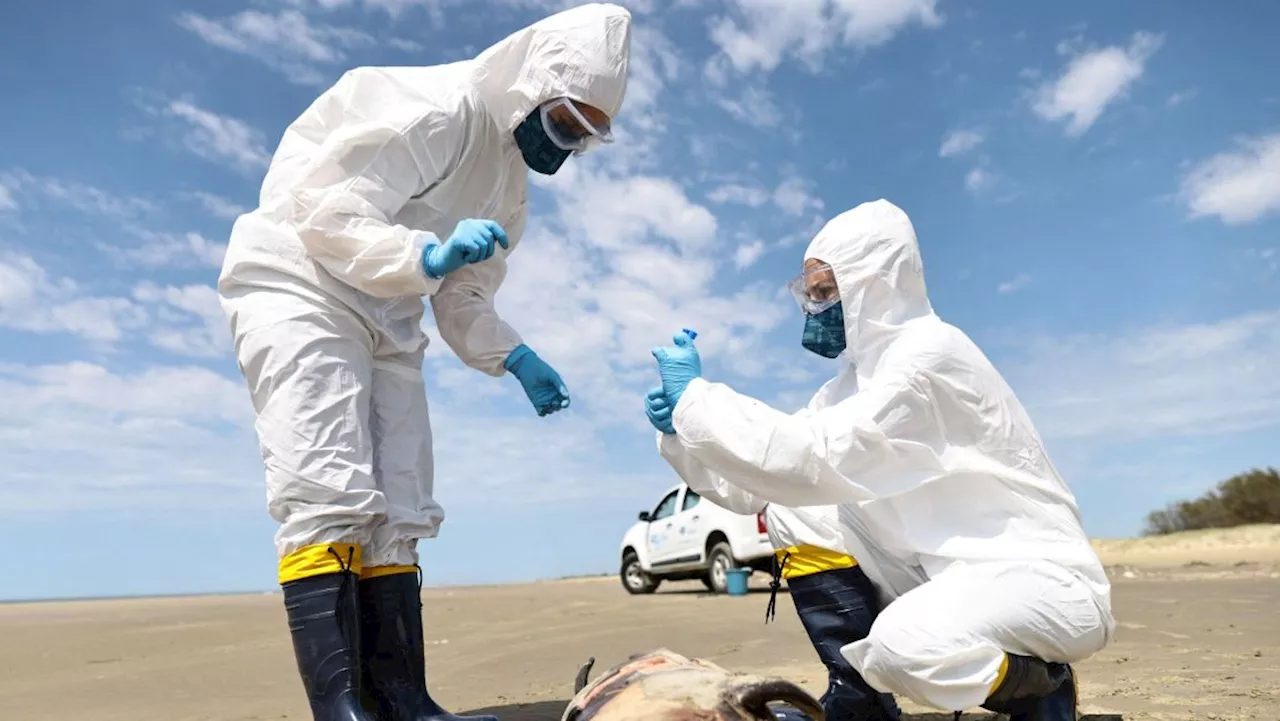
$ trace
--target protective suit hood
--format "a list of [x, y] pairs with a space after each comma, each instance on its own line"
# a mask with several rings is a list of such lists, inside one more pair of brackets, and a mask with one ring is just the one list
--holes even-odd
[[631, 13], [616, 4], [597, 3], [579, 6], [547, 17], [512, 34], [488, 48], [476, 57], [473, 78], [478, 94], [501, 131], [508, 134], [542, 103], [561, 96], [591, 105], [605, 112], [615, 122], [622, 105], [627, 83], [631, 34]]
[[918, 243], [912, 223], [904, 211], [887, 200], [880, 199], [861, 204], [829, 220], [813, 239], [805, 252], [804, 261], [814, 258], [829, 263], [835, 275], [843, 308], [847, 347], [843, 356], [870, 374], [881, 353], [910, 320], [934, 315], [927, 295]]

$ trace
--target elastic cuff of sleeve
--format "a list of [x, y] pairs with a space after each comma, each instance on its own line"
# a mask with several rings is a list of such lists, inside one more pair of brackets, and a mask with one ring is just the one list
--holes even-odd
[[438, 275], [432, 271], [430, 259], [435, 249], [439, 247], [436, 243], [429, 243], [424, 246], [421, 256], [421, 264], [424, 271], [427, 276], [435, 280], [439, 280], [443, 278], [443, 274]]
[[514, 368], [518, 365], [521, 360], [530, 355], [533, 355], [533, 351], [524, 344], [520, 344], [511, 352], [503, 363], [503, 367], [508, 371], [514, 372]]
[[[680, 430], [688, 416], [690, 409], [695, 408], [692, 412], [696, 412], [699, 390], [705, 386], [706, 382], [704, 378], [700, 376], [691, 379], [682, 392], [675, 398], [669, 399], [672, 407], [672, 423], [678, 435]], [[688, 403], [682, 403], [686, 398], [691, 401]]]

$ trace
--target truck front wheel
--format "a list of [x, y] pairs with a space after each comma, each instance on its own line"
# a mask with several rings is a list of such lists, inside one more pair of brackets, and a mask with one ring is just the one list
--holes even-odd
[[656, 591], [661, 581], [654, 578], [643, 569], [637, 555], [633, 552], [629, 552], [624, 555], [620, 571], [620, 578], [624, 587], [630, 594], [635, 595], [651, 594]]

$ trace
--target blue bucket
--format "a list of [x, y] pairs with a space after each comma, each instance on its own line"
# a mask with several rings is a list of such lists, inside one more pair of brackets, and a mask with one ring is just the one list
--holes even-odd
[[726, 590], [729, 596], [743, 596], [748, 594], [748, 580], [751, 573], [751, 569], [745, 568], [735, 568], [727, 570]]

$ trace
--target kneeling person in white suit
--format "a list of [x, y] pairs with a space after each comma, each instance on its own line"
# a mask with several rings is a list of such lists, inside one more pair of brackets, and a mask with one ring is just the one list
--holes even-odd
[[840, 358], [840, 370], [799, 413], [787, 414], [703, 377], [697, 350], [688, 334], [676, 335], [675, 346], [655, 349], [663, 388], [650, 393], [646, 409], [658, 434], [660, 452], [697, 492], [745, 492], [786, 506], [837, 504], [852, 555], [889, 601], [865, 639], [846, 645], [841, 651], [872, 687], [939, 709], [959, 712], [979, 705], [1021, 721], [1075, 721], [1078, 693], [1072, 666], [1104, 648], [1114, 633], [1109, 581], [1085, 534], [1073, 494], [1052, 465], [1031, 420], [999, 373], [965, 334], [936, 315], [928, 299], [915, 232], [906, 214], [888, 201], [863, 203], [827, 222], [807, 248], [802, 274], [791, 285], [806, 315], [802, 345], [826, 358]]

